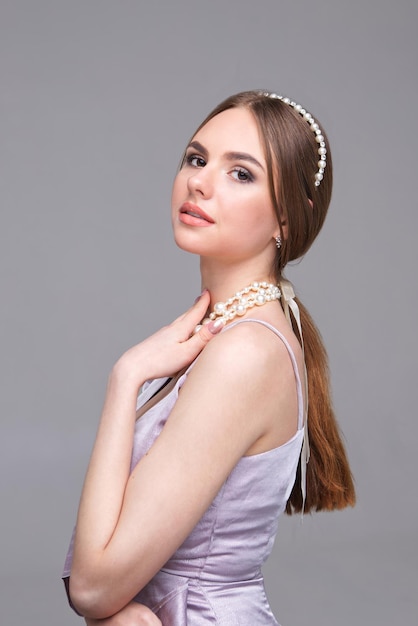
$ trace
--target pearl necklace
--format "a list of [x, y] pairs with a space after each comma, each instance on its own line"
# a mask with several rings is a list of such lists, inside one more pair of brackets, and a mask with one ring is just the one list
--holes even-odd
[[209, 317], [204, 319], [202, 323], [196, 327], [195, 332], [198, 332], [202, 325], [215, 320], [222, 320], [224, 324], [229, 321], [233, 320], [237, 316], [243, 316], [247, 310], [255, 306], [261, 306], [266, 303], [272, 301], [281, 299], [281, 292], [278, 286], [272, 283], [268, 283], [265, 281], [259, 282], [255, 281], [250, 285], [245, 287], [236, 293], [230, 298], [224, 302], [217, 302], [214, 306], [214, 310], [210, 313]]

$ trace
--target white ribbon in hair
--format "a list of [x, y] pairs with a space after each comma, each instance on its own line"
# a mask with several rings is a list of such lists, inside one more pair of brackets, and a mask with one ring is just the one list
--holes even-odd
[[287, 320], [292, 328], [292, 322], [290, 312], [291, 311], [295, 320], [299, 333], [303, 357], [303, 374], [304, 392], [305, 392], [303, 421], [304, 427], [304, 434], [301, 455], [301, 481], [302, 503], [302, 517], [306, 499], [306, 473], [310, 455], [310, 451], [307, 420], [308, 418], [308, 382], [306, 366], [304, 345], [299, 308], [295, 300], [295, 294], [292, 283], [286, 279], [282, 279], [279, 285], [282, 296], [281, 298], [284, 312]]

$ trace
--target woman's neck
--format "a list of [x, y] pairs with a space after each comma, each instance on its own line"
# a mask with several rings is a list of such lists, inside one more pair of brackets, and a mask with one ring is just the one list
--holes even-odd
[[271, 271], [267, 270], [264, 264], [249, 263], [240, 263], [227, 265], [222, 263], [216, 263], [211, 259], [209, 263], [207, 259], [201, 259], [201, 272], [202, 288], [208, 289], [211, 295], [211, 301], [210, 308], [213, 308], [215, 302], [224, 301], [231, 297], [239, 290], [251, 284], [255, 281], [262, 281], [275, 282], [275, 278], [271, 276]]

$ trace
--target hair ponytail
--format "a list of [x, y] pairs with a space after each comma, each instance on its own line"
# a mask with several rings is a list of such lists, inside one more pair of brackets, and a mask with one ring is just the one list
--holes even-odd
[[[327, 354], [319, 332], [309, 313], [300, 300], [296, 299], [300, 310], [309, 392], [308, 419], [308, 429], [310, 449], [310, 458], [307, 467], [306, 497], [304, 512], [340, 509], [355, 505], [355, 491], [351, 472], [341, 435], [333, 410], [330, 390]], [[302, 499], [300, 475], [301, 470], [299, 461], [296, 481], [286, 506], [286, 514], [302, 511]], [[297, 328], [293, 330], [298, 334]]]

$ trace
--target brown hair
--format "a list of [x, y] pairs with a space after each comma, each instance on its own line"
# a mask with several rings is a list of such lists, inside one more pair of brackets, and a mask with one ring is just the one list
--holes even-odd
[[[332, 163], [328, 140], [322, 130], [327, 149], [327, 164], [323, 179], [319, 186], [315, 186], [315, 174], [318, 170], [318, 144], [308, 123], [290, 105], [259, 91], [248, 91], [231, 96], [218, 105], [201, 124], [196, 132], [219, 113], [232, 108], [246, 108], [252, 113], [258, 126], [266, 157], [271, 198], [277, 214], [281, 230], [282, 246], [277, 252], [274, 265], [274, 273], [278, 283], [283, 276], [282, 272], [288, 262], [299, 258], [307, 252], [323, 225], [331, 198], [332, 184]], [[297, 300], [300, 310], [303, 334], [309, 393], [308, 426], [311, 453], [307, 469], [307, 492], [304, 511], [341, 509], [355, 503], [355, 491], [349, 465], [332, 405], [326, 352], [320, 334], [306, 308]], [[287, 514], [301, 511], [303, 504], [300, 482], [300, 461], [297, 478], [286, 507]], [[282, 226], [286, 225], [286, 237]]]

